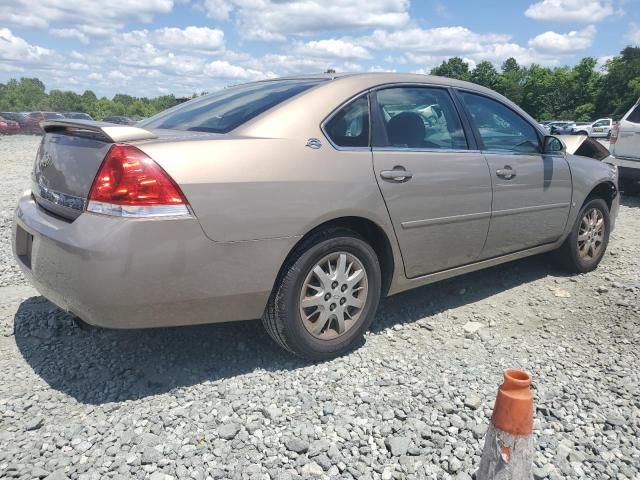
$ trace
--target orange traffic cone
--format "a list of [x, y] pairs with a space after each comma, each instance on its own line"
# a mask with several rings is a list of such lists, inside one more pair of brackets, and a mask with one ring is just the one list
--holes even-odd
[[532, 478], [532, 468], [534, 452], [534, 445], [532, 432], [533, 426], [533, 400], [530, 388], [531, 378], [525, 371], [509, 369], [504, 372], [504, 382], [499, 388], [490, 425], [485, 438], [485, 443], [481, 459], [480, 467], [476, 475], [476, 480], [528, 480]]

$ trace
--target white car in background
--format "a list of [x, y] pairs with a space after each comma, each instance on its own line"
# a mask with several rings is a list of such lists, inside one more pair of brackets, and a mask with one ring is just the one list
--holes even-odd
[[577, 126], [573, 129], [573, 134], [584, 135], [592, 137], [609, 137], [614, 123], [611, 118], [601, 118], [590, 124], [585, 125]]
[[633, 183], [636, 186], [640, 185], [640, 98], [636, 103], [623, 117], [620, 122], [614, 125], [610, 139], [610, 150], [611, 154], [614, 158], [613, 163], [618, 166], [620, 178], [630, 187]]

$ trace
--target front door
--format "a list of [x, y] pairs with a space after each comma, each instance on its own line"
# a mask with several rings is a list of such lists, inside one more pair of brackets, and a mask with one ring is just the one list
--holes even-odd
[[570, 208], [572, 189], [570, 170], [563, 154], [549, 155], [541, 153], [540, 139], [534, 127], [525, 119], [502, 103], [476, 93], [462, 92], [461, 96], [480, 141], [489, 166], [493, 187], [492, 214], [488, 237], [481, 258], [489, 258], [548, 243], [558, 240], [564, 231]]
[[491, 182], [485, 157], [478, 150], [471, 150], [458, 113], [448, 90], [444, 88], [406, 86], [385, 88], [377, 91], [372, 100], [372, 115], [374, 123], [373, 142], [373, 155], [375, 175], [387, 206], [401, 249], [406, 275], [410, 278], [470, 263], [476, 260], [481, 252], [488, 232], [492, 197]]

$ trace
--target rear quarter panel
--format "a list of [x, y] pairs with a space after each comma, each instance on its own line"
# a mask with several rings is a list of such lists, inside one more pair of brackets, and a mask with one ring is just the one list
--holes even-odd
[[373, 174], [371, 152], [366, 150], [358, 151], [337, 151], [322, 137], [319, 129], [308, 133], [323, 140], [323, 146], [316, 150], [306, 147], [306, 138], [262, 138], [234, 137], [225, 139], [142, 145], [142, 149], [162, 166], [181, 187], [208, 237], [217, 242], [229, 242], [255, 240], [303, 235], [317, 225], [334, 218], [345, 216], [359, 216], [370, 219], [386, 230], [390, 230], [388, 216]]

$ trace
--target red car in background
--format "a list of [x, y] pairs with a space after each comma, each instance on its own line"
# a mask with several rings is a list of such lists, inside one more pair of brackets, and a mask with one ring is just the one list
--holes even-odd
[[66, 118], [62, 114], [55, 112], [50, 112], [39, 111], [35, 112], [31, 112], [27, 113], [27, 118], [29, 125], [30, 129], [39, 133], [43, 133], [39, 125], [41, 121], [46, 120], [58, 120]]
[[0, 116], [0, 134], [6, 135], [9, 134], [16, 134], [20, 132], [20, 125], [16, 122], [12, 120], [4, 119], [6, 118]]

